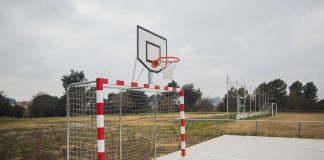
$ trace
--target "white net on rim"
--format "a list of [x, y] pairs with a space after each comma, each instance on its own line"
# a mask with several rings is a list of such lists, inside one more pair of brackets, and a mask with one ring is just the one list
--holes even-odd
[[168, 59], [172, 59], [173, 60], [173, 58], [165, 58], [159, 62], [159, 64], [161, 68], [163, 71], [163, 78], [166, 79], [172, 79], [173, 73], [173, 72], [179, 61], [177, 60], [175, 61], [168, 61]]

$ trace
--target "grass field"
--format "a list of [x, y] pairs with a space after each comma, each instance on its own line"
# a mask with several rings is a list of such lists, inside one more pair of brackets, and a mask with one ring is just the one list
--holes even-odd
[[[54, 117], [52, 118], [40, 118], [26, 119], [4, 118], [0, 118], [0, 159], [22, 159], [26, 160], [39, 159], [65, 159], [66, 153], [66, 117]], [[225, 121], [187, 121], [187, 145], [190, 146], [201, 142], [224, 134], [245, 135], [277, 136], [282, 137], [297, 137], [299, 134], [299, 122], [281, 122], [284, 121], [324, 121], [324, 113], [281, 113], [276, 117], [258, 117], [257, 120], [271, 120], [270, 122], [258, 121], [258, 131], [256, 132], [256, 121], [231, 121], [228, 123]], [[300, 124], [301, 131], [299, 135], [303, 138], [311, 138], [324, 139], [324, 123], [310, 122], [304, 122]], [[227, 117], [224, 113], [187, 113], [186, 118], [217, 118], [222, 119]], [[140, 126], [147, 126], [147, 124], [137, 124]]]
[[[258, 121], [258, 125], [255, 121], [249, 122], [245, 122], [245, 121], [233, 123], [229, 123], [223, 126], [223, 130], [229, 132], [230, 135], [232, 131], [234, 135], [235, 134], [248, 134], [246, 135], [252, 134], [256, 134], [264, 136], [292, 137], [297, 137], [299, 136], [303, 138], [315, 138], [324, 139], [324, 122], [306, 122], [309, 121], [324, 121], [324, 114], [314, 114], [304, 113], [300, 114], [296, 113], [281, 113], [279, 116], [273, 117], [270, 116], [261, 118], [263, 120], [270, 120], [268, 121]], [[258, 128], [258, 132], [256, 132], [256, 127]], [[304, 121], [300, 123], [299, 121]]]
[[65, 146], [66, 142], [65, 125], [65, 118], [60, 117], [50, 118], [41, 118], [25, 119], [5, 118], [1, 117], [0, 120], [0, 156], [3, 159], [22, 159], [26, 160], [39, 159], [63, 159], [66, 150]]

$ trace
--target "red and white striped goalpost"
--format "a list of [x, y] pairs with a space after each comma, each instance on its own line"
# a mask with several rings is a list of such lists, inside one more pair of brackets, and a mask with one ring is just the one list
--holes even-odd
[[185, 109], [184, 100], [184, 91], [182, 88], [180, 91], [180, 99], [179, 97], [180, 103], [180, 116], [181, 132], [181, 156], [184, 157], [186, 156], [186, 150], [185, 143], [186, 139], [185, 130], [185, 112], [184, 107]]
[[98, 150], [98, 160], [105, 160], [105, 150], [104, 133], [104, 103], [103, 86], [104, 84], [108, 84], [108, 79], [98, 78], [96, 80], [96, 105], [97, 123], [97, 132]]

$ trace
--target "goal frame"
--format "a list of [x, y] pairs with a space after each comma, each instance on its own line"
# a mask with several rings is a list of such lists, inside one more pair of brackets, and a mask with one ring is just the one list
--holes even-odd
[[[107, 148], [105, 141], [105, 124], [104, 95], [103, 90], [106, 86], [107, 88], [122, 89], [130, 89], [142, 91], [157, 92], [170, 92], [179, 93], [179, 114], [180, 130], [180, 134], [179, 141], [181, 153], [182, 154], [178, 156], [185, 157], [186, 155], [186, 147], [185, 143], [186, 139], [185, 130], [185, 118], [184, 91], [182, 88], [168, 87], [169, 86], [161, 87], [159, 85], [145, 84], [140, 84], [136, 82], [127, 82], [120, 80], [114, 81], [110, 81], [106, 78], [96, 78], [96, 81], [92, 81], [76, 83], [70, 84], [66, 89], [67, 101], [66, 105], [67, 121], [67, 151], [66, 155], [68, 160], [70, 159], [70, 138], [70, 108], [69, 89], [74, 86], [83, 85], [88, 85], [92, 83], [95, 84], [92, 86], [96, 88], [96, 119], [97, 125], [96, 123], [97, 131], [96, 135], [97, 137], [97, 160], [106, 160], [106, 153], [105, 148]], [[155, 141], [154, 146], [155, 153], [154, 157], [156, 160], [156, 143]]]
[[[278, 116], [277, 107], [277, 103], [271, 103], [271, 111], [272, 117], [277, 116]], [[275, 111], [274, 112], [274, 110], [275, 110]]]

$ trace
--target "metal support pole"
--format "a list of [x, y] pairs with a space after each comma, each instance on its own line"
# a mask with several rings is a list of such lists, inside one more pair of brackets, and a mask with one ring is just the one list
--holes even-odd
[[244, 114], [246, 111], [246, 91], [245, 93], [246, 89], [246, 83], [244, 83], [243, 96], [244, 94], [244, 102], [243, 100], [244, 104]]
[[250, 86], [250, 95], [249, 93], [250, 97], [249, 95], [250, 101], [250, 113], [252, 109], [252, 102], [251, 89], [251, 84]]
[[154, 159], [157, 159], [157, 122], [156, 109], [158, 108], [155, 108], [154, 111]]
[[216, 120], [216, 124], [217, 136], [218, 134], [218, 120]]
[[133, 82], [135, 77], [136, 67], [137, 62], [137, 58], [136, 57], [133, 70], [132, 81]]
[[264, 107], [264, 111], [266, 108], [266, 91], [264, 91], [264, 106], [263, 104]]
[[258, 121], [256, 119], [256, 135], [258, 135]]
[[69, 103], [69, 87], [67, 87], [66, 90], [66, 112], [67, 120], [66, 118], [67, 122], [67, 154], [66, 152], [67, 160], [71, 159], [70, 158], [69, 154], [70, 150], [69, 152], [70, 148], [70, 143], [69, 139], [70, 129], [70, 118]]
[[267, 97], [266, 94], [267, 96], [267, 92], [265, 90], [264, 100], [264, 104], [266, 105], [264, 105], [266, 108], [267, 104], [267, 99], [266, 101]]
[[229, 116], [228, 118], [229, 104], [229, 97], [228, 84], [228, 74], [227, 77], [227, 122], [228, 120]]
[[301, 138], [301, 122], [298, 122], [298, 137]]
[[257, 99], [256, 88], [254, 91], [254, 95], [255, 107], [254, 105], [255, 109], [255, 113], [256, 112], [257, 104]]
[[119, 114], [119, 159], [122, 160], [122, 91], [120, 91], [120, 99]]
[[241, 113], [240, 112], [239, 107], [240, 99], [238, 94], [238, 90], [236, 88], [236, 92], [237, 102], [237, 114]]
[[148, 72], [148, 84], [153, 84], [153, 73], [149, 71]]
[[274, 116], [273, 111], [273, 102], [271, 105], [272, 116]]
[[260, 112], [260, 104], [261, 106], [260, 99], [261, 101], [260, 97], [261, 99], [260, 95], [261, 93], [259, 88], [259, 93], [258, 91], [259, 95], [259, 104], [258, 108], [259, 110], [258, 111]]

